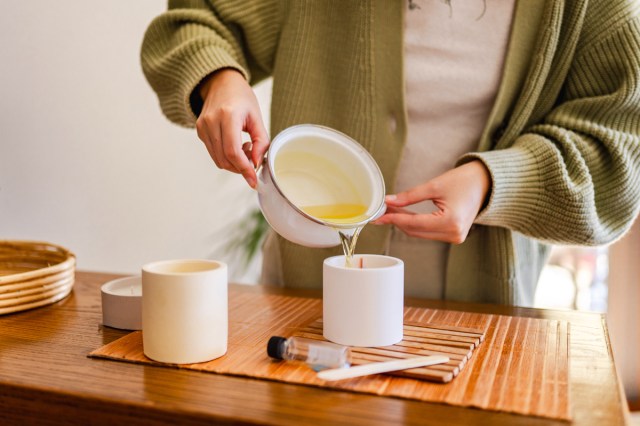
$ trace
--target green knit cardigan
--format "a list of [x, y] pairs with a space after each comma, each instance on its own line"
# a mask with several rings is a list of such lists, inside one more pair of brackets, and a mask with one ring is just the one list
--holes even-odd
[[[479, 140], [477, 150], [462, 157], [458, 163], [479, 159], [488, 167], [493, 180], [491, 196], [464, 243], [450, 247], [444, 296], [449, 299], [521, 305], [531, 305], [539, 273], [548, 255], [548, 243], [590, 245], [609, 244], [622, 236], [639, 212], [640, 191], [640, 5], [632, 0], [518, 0], [501, 84], [491, 115]], [[236, 1], [170, 0], [168, 11], [151, 22], [143, 41], [141, 57], [144, 74], [158, 95], [163, 113], [177, 124], [193, 127], [202, 102], [195, 90], [201, 80], [214, 71], [226, 67], [238, 69], [253, 84], [268, 76], [274, 77], [271, 119], [271, 135], [293, 124], [312, 123], [333, 127], [351, 136], [372, 153], [384, 175], [387, 187], [391, 192], [406, 135], [403, 70], [403, 15], [408, 5], [403, 1], [377, 0], [304, 1], [250, 0]], [[322, 259], [337, 253], [336, 249], [308, 249], [279, 239], [285, 285], [293, 287], [321, 287]], [[390, 233], [387, 227], [365, 227], [357, 251], [376, 254], [383, 251]]]

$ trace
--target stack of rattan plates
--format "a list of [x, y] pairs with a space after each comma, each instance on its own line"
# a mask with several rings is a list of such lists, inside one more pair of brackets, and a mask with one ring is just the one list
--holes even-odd
[[65, 248], [45, 242], [19, 241], [0, 241], [0, 315], [17, 312], [42, 306], [53, 303], [62, 299], [70, 293], [74, 282], [75, 256]]

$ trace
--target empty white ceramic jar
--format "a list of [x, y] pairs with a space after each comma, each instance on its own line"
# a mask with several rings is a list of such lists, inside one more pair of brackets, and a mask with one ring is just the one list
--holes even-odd
[[194, 259], [160, 261], [147, 264], [142, 267], [142, 322], [144, 354], [150, 359], [164, 363], [185, 364], [204, 362], [223, 356], [227, 352], [228, 323], [227, 265], [218, 261]]

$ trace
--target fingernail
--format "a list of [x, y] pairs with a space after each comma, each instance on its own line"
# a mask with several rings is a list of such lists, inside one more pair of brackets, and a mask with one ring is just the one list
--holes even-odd
[[256, 183], [255, 179], [251, 178], [246, 178], [247, 182], [250, 186], [251, 188], [256, 189]]
[[386, 201], [395, 201], [397, 199], [397, 195], [393, 194], [389, 194], [391, 195], [387, 195], [385, 198]]

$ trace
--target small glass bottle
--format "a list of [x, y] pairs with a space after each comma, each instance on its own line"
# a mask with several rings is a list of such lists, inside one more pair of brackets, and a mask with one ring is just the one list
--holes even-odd
[[278, 359], [289, 360], [297, 360], [306, 362], [313, 370], [318, 371], [330, 368], [345, 368], [350, 366], [351, 360], [351, 353], [349, 347], [335, 344], [328, 342], [298, 337], [294, 337], [286, 338], [278, 336], [274, 336], [270, 338], [267, 347], [267, 352], [270, 357]]

